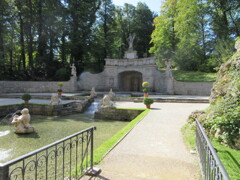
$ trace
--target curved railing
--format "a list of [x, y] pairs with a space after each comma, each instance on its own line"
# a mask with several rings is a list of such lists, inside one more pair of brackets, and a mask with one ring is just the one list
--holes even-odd
[[210, 141], [205, 132], [199, 121], [196, 118], [196, 141], [197, 151], [199, 156], [202, 173], [202, 179], [209, 180], [230, 180], [230, 177], [229, 177], [216, 152]]
[[93, 132], [97, 127], [92, 127], [69, 136], [37, 150], [27, 154], [18, 158], [3, 164], [0, 164], [0, 180], [8, 180], [12, 179], [21, 180], [28, 180], [33, 179], [37, 180], [42, 179], [73, 179], [71, 178], [79, 179], [87, 173], [86, 169], [90, 170], [93, 169]]

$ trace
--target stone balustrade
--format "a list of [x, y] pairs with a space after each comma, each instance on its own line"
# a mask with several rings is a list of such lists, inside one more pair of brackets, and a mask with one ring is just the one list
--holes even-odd
[[152, 65], [156, 65], [155, 62], [155, 58], [153, 57], [149, 57], [149, 58], [133, 59], [105, 59], [106, 63], [106, 66], [139, 66]]

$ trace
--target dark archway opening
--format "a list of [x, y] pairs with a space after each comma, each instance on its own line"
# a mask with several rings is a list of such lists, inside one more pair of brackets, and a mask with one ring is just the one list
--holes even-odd
[[127, 72], [123, 72], [119, 74], [119, 89], [122, 91], [141, 91], [142, 87], [142, 73], [135, 71], [125, 71]]

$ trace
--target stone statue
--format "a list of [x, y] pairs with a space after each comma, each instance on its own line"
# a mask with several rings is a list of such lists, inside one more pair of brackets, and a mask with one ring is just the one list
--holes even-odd
[[115, 107], [114, 106], [114, 102], [112, 102], [109, 96], [110, 95], [105, 95], [102, 100], [101, 108]]
[[76, 68], [74, 64], [74, 63], [70, 66], [71, 68], [71, 75], [75, 77], [77, 76]]
[[50, 105], [51, 104], [52, 105], [56, 105], [60, 104], [61, 100], [61, 98], [56, 94], [52, 94], [51, 99]]
[[132, 35], [130, 34], [128, 39], [129, 47], [128, 49], [133, 49], [133, 42], [135, 38], [135, 34]]
[[15, 133], [30, 133], [35, 132], [34, 126], [33, 128], [29, 123], [30, 121], [30, 117], [29, 110], [27, 108], [23, 108], [25, 109], [22, 109], [21, 114], [22, 114], [21, 116], [15, 115], [13, 118], [12, 122], [11, 122], [15, 127]]
[[115, 97], [115, 94], [112, 90], [111, 88], [108, 94], [108, 96], [109, 96], [111, 100]]
[[238, 53], [239, 52], [240, 54], [240, 39], [238, 39], [235, 43], [235, 47]]
[[166, 69], [166, 73], [167, 77], [172, 77], [171, 64], [171, 62], [169, 61], [165, 61]]
[[93, 98], [97, 96], [97, 93], [95, 92], [95, 88], [93, 87], [90, 92], [90, 97]]

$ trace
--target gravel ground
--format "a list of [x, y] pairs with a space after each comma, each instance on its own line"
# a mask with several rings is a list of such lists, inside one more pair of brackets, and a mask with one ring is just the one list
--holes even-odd
[[[181, 128], [186, 122], [187, 118], [193, 110], [202, 110], [208, 107], [208, 104], [195, 103], [154, 103], [151, 107], [152, 109], [132, 131], [109, 153], [97, 167], [101, 167], [102, 171], [101, 176], [92, 178], [86, 177], [83, 179], [126, 180], [198, 180], [201, 178], [196, 155], [192, 155], [186, 148], [183, 141], [181, 133]], [[121, 102], [116, 102], [117, 107], [136, 108], [144, 108], [143, 103]]]

